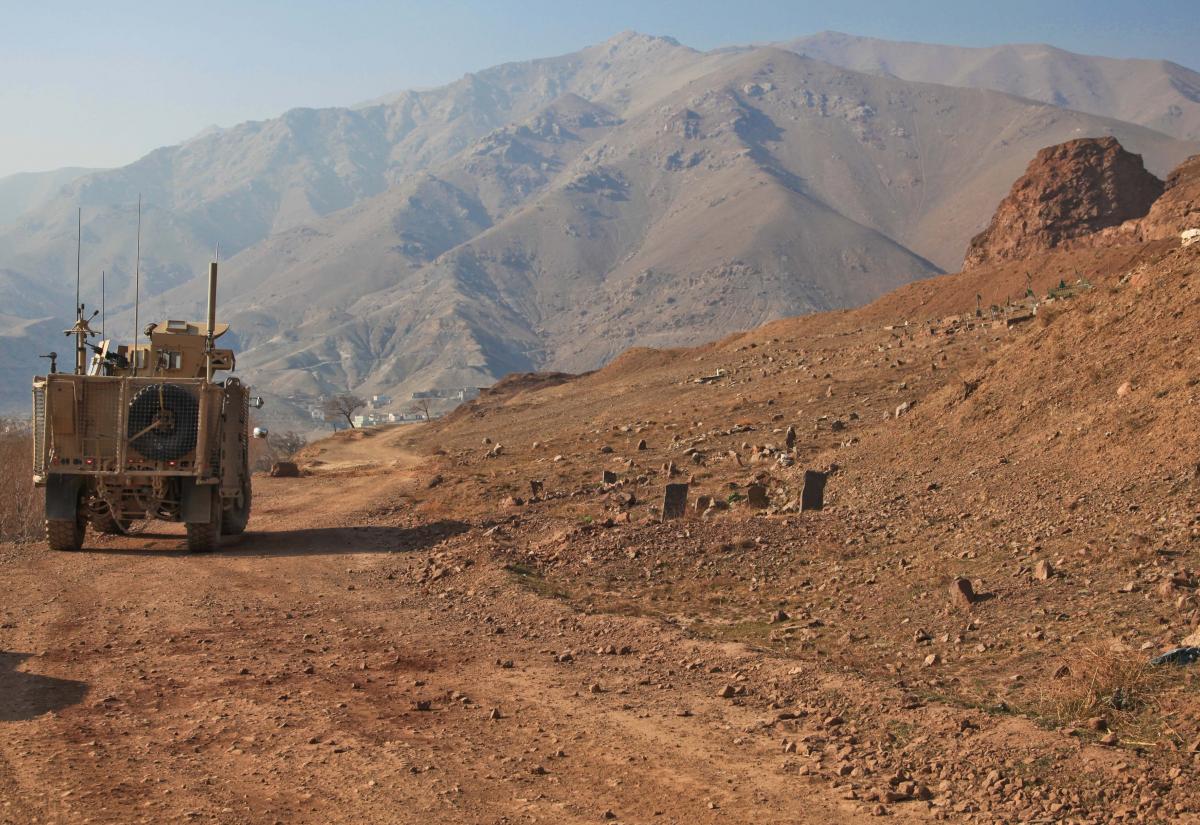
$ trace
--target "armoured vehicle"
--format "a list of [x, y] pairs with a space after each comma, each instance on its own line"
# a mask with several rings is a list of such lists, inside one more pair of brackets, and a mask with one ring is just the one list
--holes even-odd
[[251, 482], [249, 468], [249, 423], [252, 401], [248, 389], [235, 376], [216, 381], [215, 374], [235, 369], [234, 352], [214, 346], [229, 326], [215, 322], [217, 263], [210, 264], [207, 322], [169, 320], [146, 327], [147, 342], [113, 347], [110, 341], [88, 342], [93, 333], [78, 303], [75, 324], [66, 334], [76, 337], [75, 371], [58, 373], [52, 358], [50, 373], [33, 380], [34, 484], [45, 489], [46, 535], [51, 550], [79, 551], [85, 539], [87, 524], [100, 533], [124, 533], [134, 521], [149, 519], [184, 522], [190, 552], [217, 550], [222, 536], [244, 532], [251, 512]]

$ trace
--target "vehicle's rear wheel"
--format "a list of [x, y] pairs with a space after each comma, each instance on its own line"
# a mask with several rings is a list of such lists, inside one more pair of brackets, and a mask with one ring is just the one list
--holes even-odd
[[247, 526], [251, 511], [251, 483], [248, 476], [242, 480], [242, 486], [238, 495], [230, 505], [223, 510], [221, 532], [225, 535], [238, 535], [244, 532]]
[[196, 553], [212, 552], [219, 549], [222, 530], [222, 505], [219, 488], [213, 484], [212, 491], [212, 501], [209, 509], [210, 515], [210, 520], [206, 522], [190, 522], [186, 523], [187, 544], [189, 552]]
[[79, 551], [82, 547], [86, 532], [86, 518], [81, 511], [75, 520], [48, 519], [45, 521], [47, 542], [50, 549], [54, 551]]

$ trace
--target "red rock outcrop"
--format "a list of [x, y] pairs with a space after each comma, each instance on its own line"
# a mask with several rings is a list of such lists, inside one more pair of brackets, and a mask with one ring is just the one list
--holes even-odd
[[1074, 239], [1145, 216], [1164, 190], [1164, 183], [1144, 168], [1141, 156], [1126, 151], [1114, 137], [1077, 139], [1042, 149], [999, 206], [988, 228], [971, 240], [963, 266], [965, 270], [987, 263], [1016, 259], [1059, 247]]
[[1171, 172], [1167, 179], [1164, 193], [1152, 206], [1145, 218], [1138, 222], [1142, 239], [1151, 240], [1174, 238], [1187, 229], [1200, 228], [1200, 155], [1194, 155]]

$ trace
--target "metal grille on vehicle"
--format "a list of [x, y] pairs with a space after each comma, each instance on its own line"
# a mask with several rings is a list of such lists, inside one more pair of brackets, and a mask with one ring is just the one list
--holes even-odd
[[46, 394], [44, 385], [34, 385], [33, 390], [33, 473], [39, 477], [45, 473], [46, 404]]

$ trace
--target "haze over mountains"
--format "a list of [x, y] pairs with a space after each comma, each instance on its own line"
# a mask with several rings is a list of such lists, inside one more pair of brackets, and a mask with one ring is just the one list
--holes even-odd
[[1167, 60], [1119, 59], [1080, 55], [1042, 44], [1022, 44], [975, 48], [883, 40], [834, 32], [824, 32], [785, 43], [785, 48], [853, 70], [917, 81], [995, 90], [1068, 108], [1136, 123], [1183, 139], [1200, 140], [1200, 73]]
[[19, 173], [0, 178], [0, 224], [5, 224], [14, 220], [24, 213], [41, 206], [58, 195], [59, 191], [66, 185], [79, 178], [96, 170], [79, 167], [68, 167], [49, 171]]
[[[156, 150], [130, 166], [78, 177], [0, 231], [0, 292], [6, 296], [1, 407], [23, 407], [32, 358], [61, 338], [72, 298], [76, 204], [84, 207], [85, 300], [94, 304], [100, 269], [108, 270], [110, 308], [131, 302], [136, 200], [144, 196], [142, 319], [201, 313], [203, 265], [220, 242], [224, 264], [221, 315], [235, 326], [240, 368], [260, 389], [299, 400], [346, 389], [404, 397], [413, 390], [486, 385], [508, 371], [545, 368], [590, 370], [629, 346], [690, 344], [787, 315], [860, 304], [910, 280], [958, 268], [968, 243], [1039, 148], [1075, 137], [1113, 135], [1160, 177], [1200, 148], [1196, 74], [1172, 64], [1085, 57], [1040, 47], [965, 50], [821, 35], [787, 44], [701, 53], [668, 39], [626, 33], [575, 54], [487, 69], [442, 88], [401, 94], [354, 108], [292, 110], [278, 118], [205, 133], [182, 145]], [[110, 311], [110, 327], [131, 328], [130, 318]]]

